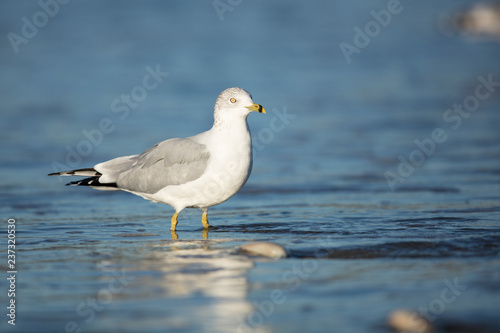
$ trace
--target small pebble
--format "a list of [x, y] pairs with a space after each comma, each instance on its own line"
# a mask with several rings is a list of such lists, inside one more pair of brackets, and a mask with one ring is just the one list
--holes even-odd
[[389, 327], [398, 332], [413, 333], [427, 333], [432, 332], [433, 329], [431, 323], [425, 318], [421, 316], [417, 313], [412, 311], [402, 310], [396, 310], [389, 315], [388, 322]]
[[252, 255], [262, 256], [279, 259], [279, 258], [283, 258], [287, 256], [286, 250], [280, 245], [275, 243], [269, 242], [256, 242], [254, 243], [249, 243], [241, 246], [241, 251], [245, 252]]
[[500, 38], [500, 4], [479, 3], [465, 12], [456, 15], [455, 23], [458, 29], [465, 33], [473, 35], [481, 35], [496, 38]]

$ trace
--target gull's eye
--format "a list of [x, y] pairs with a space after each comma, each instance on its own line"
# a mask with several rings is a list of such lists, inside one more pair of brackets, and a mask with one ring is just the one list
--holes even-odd
[[230, 102], [233, 103], [237, 102], [236, 101], [236, 99], [234, 98], [230, 98]]

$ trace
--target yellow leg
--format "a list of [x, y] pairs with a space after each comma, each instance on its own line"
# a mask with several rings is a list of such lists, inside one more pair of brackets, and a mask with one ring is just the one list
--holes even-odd
[[207, 212], [203, 212], [202, 217], [202, 223], [204, 228], [207, 229], [210, 227], [207, 217]]
[[171, 229], [169, 230], [174, 231], [176, 230], [176, 226], [178, 222], [177, 219], [178, 215], [178, 211], [177, 213], [176, 211], [172, 217], [171, 222]]

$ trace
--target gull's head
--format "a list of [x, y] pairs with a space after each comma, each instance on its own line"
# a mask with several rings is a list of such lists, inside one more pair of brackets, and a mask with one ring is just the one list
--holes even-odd
[[227, 118], [239, 117], [246, 118], [250, 112], [255, 111], [261, 113], [266, 113], [265, 109], [260, 105], [253, 102], [252, 97], [247, 91], [241, 88], [233, 87], [225, 90], [221, 93], [219, 95], [216, 102], [214, 115], [217, 121]]

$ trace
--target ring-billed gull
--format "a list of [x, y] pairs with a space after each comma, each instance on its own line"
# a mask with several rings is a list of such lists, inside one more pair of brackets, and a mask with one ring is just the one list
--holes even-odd
[[165, 203], [173, 207], [175, 212], [171, 219], [171, 230], [175, 232], [178, 215], [184, 208], [200, 208], [202, 212], [202, 224], [205, 229], [209, 228], [207, 216], [208, 208], [226, 201], [241, 189], [249, 177], [252, 166], [252, 146], [250, 133], [246, 119], [251, 111], [266, 113], [265, 109], [252, 101], [252, 97], [246, 90], [239, 88], [230, 88], [225, 90], [218, 96], [214, 110], [214, 123], [210, 130], [188, 138], [175, 138], [158, 143], [139, 155], [119, 157], [96, 165], [92, 168], [80, 169], [49, 174], [64, 176], [88, 176], [84, 179], [67, 183], [73, 186], [88, 186], [102, 190], [122, 190], [138, 195], [153, 202]]

